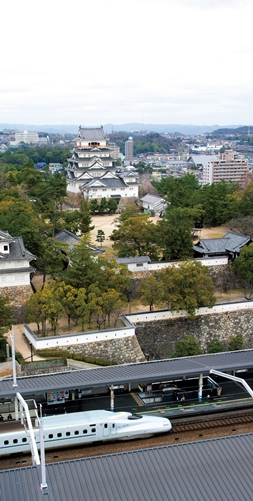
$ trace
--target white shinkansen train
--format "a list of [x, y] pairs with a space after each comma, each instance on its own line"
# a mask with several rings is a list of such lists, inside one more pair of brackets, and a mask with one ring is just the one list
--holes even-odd
[[[43, 427], [44, 445], [45, 449], [53, 449], [72, 446], [89, 444], [99, 441], [105, 441], [126, 440], [149, 437], [153, 435], [170, 431], [172, 427], [170, 421], [166, 418], [148, 415], [137, 415], [126, 412], [112, 412], [104, 410], [94, 410], [92, 411], [82, 412], [51, 416], [46, 416], [42, 418]], [[0, 431], [0, 456], [30, 451], [30, 441], [29, 432], [24, 429], [5, 431], [3, 424]], [[34, 431], [37, 447], [40, 448], [40, 437], [39, 428], [35, 426]]]

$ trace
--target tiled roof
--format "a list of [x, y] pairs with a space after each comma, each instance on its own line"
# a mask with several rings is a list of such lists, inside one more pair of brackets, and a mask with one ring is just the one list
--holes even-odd
[[73, 233], [65, 229], [62, 230], [62, 231], [55, 235], [55, 239], [63, 243], [65, 243], [69, 245], [73, 245], [78, 243], [79, 241], [79, 237]]
[[228, 231], [224, 236], [223, 238], [227, 239], [226, 245], [226, 249], [233, 252], [239, 252], [241, 248], [242, 247], [247, 244], [251, 241], [251, 237], [235, 233], [236, 232]]
[[[84, 188], [89, 188], [91, 187], [98, 181], [102, 184], [100, 185], [108, 188], [127, 188], [128, 186], [124, 181], [123, 179], [116, 177], [118, 178], [110, 178], [102, 177], [100, 178], [95, 178], [91, 181], [83, 185]], [[94, 188], [96, 187], [95, 185]]]
[[142, 202], [144, 202], [153, 204], [164, 201], [163, 202], [165, 203], [165, 200], [161, 197], [154, 195], [150, 194], [148, 194], [139, 200]]
[[243, 246], [251, 242], [251, 237], [239, 234], [229, 231], [221, 238], [207, 239], [200, 239], [199, 245], [193, 246], [194, 250], [200, 253], [205, 254], [209, 254], [213, 253], [218, 254], [224, 254], [229, 252], [233, 252], [238, 253]]
[[11, 240], [9, 244], [9, 250], [10, 250], [9, 254], [0, 254], [2, 259], [10, 261], [17, 260], [31, 260], [36, 259], [36, 256], [26, 249], [24, 245], [23, 239], [20, 235], [20, 237], [15, 237], [15, 239], [11, 237]]
[[106, 137], [102, 126], [98, 128], [89, 128], [79, 126], [78, 136], [84, 139], [91, 140], [98, 140], [105, 139], [105, 137]]
[[138, 263], [151, 262], [151, 260], [149, 256], [138, 256], [140, 257], [135, 257], [121, 258], [117, 258], [116, 261], [117, 263], [122, 264]]

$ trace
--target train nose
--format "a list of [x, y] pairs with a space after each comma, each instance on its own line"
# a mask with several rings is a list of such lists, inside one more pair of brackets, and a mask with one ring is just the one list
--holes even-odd
[[163, 421], [163, 427], [164, 429], [169, 431], [172, 427], [171, 422], [170, 424], [170, 420], [165, 418]]

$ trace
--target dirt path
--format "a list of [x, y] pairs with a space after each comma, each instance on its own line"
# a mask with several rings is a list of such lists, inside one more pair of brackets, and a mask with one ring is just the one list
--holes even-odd
[[[103, 248], [104, 247], [112, 246], [113, 242], [108, 238], [112, 232], [116, 227], [116, 220], [118, 216], [114, 214], [115, 215], [94, 216], [92, 220], [92, 224], [96, 226], [91, 233], [91, 238], [94, 245], [100, 245], [96, 241], [97, 230], [103, 230], [105, 234], [105, 240], [103, 244]], [[224, 226], [213, 228], [204, 228], [200, 230], [200, 238], [220, 238], [230, 229]], [[160, 219], [159, 217], [153, 217], [149, 219], [156, 224]]]

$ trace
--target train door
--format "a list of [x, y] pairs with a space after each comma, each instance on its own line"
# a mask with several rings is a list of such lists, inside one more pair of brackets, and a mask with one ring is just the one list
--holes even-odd
[[108, 423], [104, 423], [103, 426], [103, 435], [104, 437], [108, 437], [109, 435], [109, 428]]
[[116, 424], [114, 423], [112, 423], [110, 427], [111, 435], [116, 435], [116, 430], [117, 432], [116, 428]]

